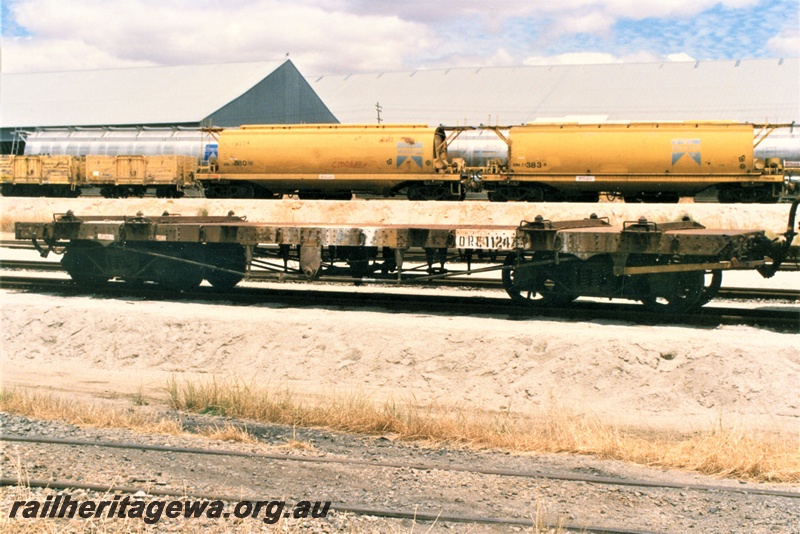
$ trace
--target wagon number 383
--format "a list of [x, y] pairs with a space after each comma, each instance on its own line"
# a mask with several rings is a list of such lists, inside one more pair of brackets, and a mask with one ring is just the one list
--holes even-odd
[[525, 163], [525, 167], [527, 168], [538, 169], [545, 167], [547, 164], [540, 161], [530, 161]]

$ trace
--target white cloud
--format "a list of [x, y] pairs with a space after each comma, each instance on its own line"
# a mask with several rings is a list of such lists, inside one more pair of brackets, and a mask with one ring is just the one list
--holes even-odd
[[622, 63], [658, 62], [663, 61], [669, 62], [682, 61], [695, 61], [687, 54], [682, 53], [676, 54], [670, 54], [666, 56], [660, 56], [647, 52], [638, 52], [629, 54], [622, 56], [616, 56], [610, 53], [596, 52], [579, 52], [575, 53], [568, 53], [551, 56], [532, 56], [525, 59], [522, 63], [529, 66], [544, 65], [575, 65]]
[[[283, 58], [287, 52], [300, 70], [306, 75], [397, 70], [423, 67], [496, 66], [524, 64], [545, 64], [690, 59], [681, 45], [694, 43], [693, 53], [700, 49], [718, 51], [705, 41], [720, 42], [719, 36], [679, 34], [680, 23], [667, 28], [669, 37], [640, 32], [623, 44], [615, 43], [614, 26], [622, 18], [632, 21], [653, 17], [669, 17], [674, 21], [683, 20], [683, 29], [698, 25], [687, 23], [713, 7], [741, 8], [757, 5], [759, 0], [564, 0], [557, 1], [481, 0], [224, 0], [3, 0], [17, 25], [30, 35], [3, 39], [3, 71], [9, 72], [271, 60]], [[787, 32], [771, 39], [768, 46], [777, 55], [797, 55], [798, 33]], [[646, 50], [668, 50], [675, 53], [665, 56]], [[714, 29], [714, 19], [704, 21]]]
[[150, 66], [156, 66], [154, 62], [141, 60], [125, 60], [78, 40], [49, 39], [45, 40], [21, 37], [17, 38], [3, 38], [2, 43], [3, 56], [2, 61], [2, 72], [30, 72], [80, 70]]
[[547, 33], [553, 36], [583, 33], [607, 36], [609, 34], [616, 20], [616, 18], [599, 11], [595, 11], [583, 14], [565, 16], [555, 22]]
[[789, 57], [797, 57], [800, 53], [800, 30], [793, 28], [784, 31], [778, 35], [772, 38], [767, 42], [766, 47], [770, 52], [778, 56]]
[[522, 2], [518, 0], [493, 0], [490, 4], [483, 0], [438, 1], [424, 0], [339, 0], [336, 5], [347, 5], [352, 12], [394, 14], [405, 19], [431, 23], [435, 21], [447, 22], [460, 18], [476, 16], [486, 20], [496, 21], [505, 19], [550, 16], [560, 19], [583, 16], [587, 12], [600, 13], [606, 16], [630, 18], [636, 20], [651, 17], [691, 17], [716, 6], [734, 9], [756, 6], [760, 0], [561, 0], [557, 1], [537, 0]]
[[[100, 0], [71, 0], [68, 5], [61, 0], [25, 0], [10, 6], [18, 23], [32, 35], [29, 41], [10, 41], [8, 49], [4, 43], [4, 71], [39, 70], [58, 65], [57, 70], [98, 62], [98, 67], [138, 64], [182, 64], [264, 60], [284, 57], [287, 51], [305, 74], [403, 68], [406, 56], [436, 45], [436, 36], [428, 27], [393, 16], [367, 15], [325, 10], [311, 2], [285, 2], [269, 0], [221, 2], [177, 0], [170, 1], [134, 0], [111, 2]], [[48, 61], [48, 57], [59, 57], [61, 61]]]

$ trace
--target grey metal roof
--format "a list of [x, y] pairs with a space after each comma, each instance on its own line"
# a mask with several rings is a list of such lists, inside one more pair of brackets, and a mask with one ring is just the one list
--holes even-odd
[[238, 63], [169, 67], [158, 67], [15, 74], [3, 74], [0, 78], [0, 124], [4, 128], [39, 126], [57, 126], [114, 125], [196, 123], [245, 93], [289, 60], [253, 63]]
[[800, 58], [728, 61], [676, 62], [651, 63], [442, 69], [335, 76], [307, 76], [309, 84], [342, 123], [376, 123], [376, 104], [380, 103], [383, 122], [414, 122], [451, 125], [464, 124], [517, 124], [545, 119], [600, 120], [725, 120], [783, 123], [800, 122]]

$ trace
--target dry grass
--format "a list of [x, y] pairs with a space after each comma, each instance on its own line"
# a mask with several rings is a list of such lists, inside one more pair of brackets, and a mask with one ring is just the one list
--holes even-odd
[[252, 443], [258, 442], [257, 438], [248, 432], [247, 428], [234, 425], [229, 422], [221, 426], [217, 425], [202, 427], [197, 430], [197, 434], [213, 440]]
[[[349, 432], [391, 436], [402, 439], [500, 449], [518, 452], [578, 453], [660, 467], [677, 468], [747, 480], [800, 483], [800, 443], [796, 437], [777, 436], [721, 426], [690, 435], [644, 433], [604, 424], [597, 420], [571, 414], [555, 405], [538, 417], [524, 417], [508, 413], [489, 415], [452, 407], [429, 406], [424, 408], [396, 402], [376, 403], [359, 394], [333, 395], [315, 402], [300, 398], [289, 389], [272, 389], [238, 380], [180, 381], [172, 378], [167, 385], [168, 402], [175, 409], [302, 427], [314, 426]], [[6, 390], [0, 393], [0, 409], [42, 419], [60, 419], [72, 424], [109, 428], [125, 428], [141, 432], [179, 434], [185, 431], [178, 418], [144, 407], [117, 407], [104, 403], [77, 402], [71, 399], [22, 390]], [[256, 439], [242, 426], [228, 424], [204, 429], [201, 434], [212, 439], [252, 442]], [[314, 446], [294, 439], [285, 448], [302, 449]]]
[[[78, 402], [73, 398], [41, 393], [29, 390], [17, 389], [9, 390], [3, 389], [0, 393], [0, 410], [46, 420], [60, 420], [73, 425], [102, 428], [123, 428], [142, 433], [171, 434], [183, 434], [188, 432], [176, 416], [166, 414], [158, 410], [143, 408], [141, 403], [133, 402], [139, 408], [114, 406], [107, 402]], [[229, 423], [222, 426], [199, 427], [194, 433], [214, 440], [248, 442], [255, 442], [256, 438], [248, 433], [247, 429]]]
[[10, 390], [4, 389], [0, 394], [0, 410], [46, 420], [62, 420], [68, 423], [77, 425], [104, 428], [127, 428], [135, 431], [168, 434], [178, 434], [184, 431], [180, 421], [176, 418], [149, 410], [110, 406], [109, 403], [87, 402], [78, 402], [73, 398], [40, 393], [30, 390], [16, 389]]
[[[287, 417], [302, 421], [304, 425], [318, 425], [317, 420], [339, 412], [336, 422], [342, 430], [381, 432], [385, 429], [419, 427], [410, 434], [396, 433], [400, 438], [428, 439], [436, 427], [435, 410], [418, 414], [411, 426], [406, 426], [404, 412], [396, 405], [387, 405], [389, 422], [381, 422], [375, 415], [374, 405], [358, 395], [344, 397], [333, 403], [324, 402], [315, 410], [310, 411], [287, 390], [273, 396], [251, 387], [241, 389], [241, 382], [221, 384], [214, 382], [202, 384], [172, 382], [169, 386], [170, 400], [174, 403], [186, 401], [185, 395], [190, 395], [192, 411], [231, 415], [234, 411], [244, 418], [244, 412], [254, 411], [262, 415], [258, 419], [269, 421], [269, 417]], [[107, 402], [83, 402], [70, 398], [20, 389], [0, 390], [0, 410], [45, 420], [59, 420], [76, 425], [103, 428], [122, 428], [140, 432], [167, 434], [181, 434], [184, 430], [178, 418], [141, 407], [147, 404], [137, 397], [131, 399], [136, 408], [116, 407]], [[16, 518], [0, 515], [0, 532], [17, 532], [30, 534], [72, 532], [97, 532], [108, 533], [153, 532], [163, 528], [188, 533], [262, 532], [261, 523], [246, 520], [164, 519], [156, 525], [148, 526], [138, 519], [107, 518], [35, 520]], [[43, 500], [45, 495], [56, 494], [54, 490], [35, 490], [29, 487], [29, 476], [22, 458], [5, 453], [5, 462], [10, 468], [8, 474], [17, 478], [17, 485], [0, 488], [0, 509], [9, 509], [14, 500]], [[243, 427], [227, 423], [223, 425], [201, 428], [198, 433], [212, 439], [253, 442], [257, 440]], [[387, 519], [377, 521], [373, 519], [368, 522], [368, 532], [427, 532], [435, 525], [404, 521]], [[559, 517], [555, 528], [547, 525], [546, 519], [549, 515], [539, 502], [532, 519], [537, 525], [520, 531], [538, 534], [563, 532], [564, 517]], [[276, 531], [287, 533], [308, 532], [309, 520], [285, 520], [275, 525]], [[294, 435], [282, 448], [293, 450], [314, 450], [314, 444], [299, 440]], [[354, 517], [352, 525], [346, 520], [339, 526], [342, 532], [364, 532], [363, 525]], [[111, 496], [89, 492], [86, 498], [107, 499]], [[231, 401], [240, 403], [242, 410], [234, 410]]]
[[608, 425], [586, 417], [573, 415], [555, 405], [538, 417], [523, 417], [508, 413], [497, 415], [476, 414], [472, 411], [434, 406], [423, 408], [395, 402], [375, 403], [358, 394], [330, 396], [315, 403], [300, 399], [288, 389], [271, 389], [238, 380], [195, 382], [172, 379], [166, 386], [172, 408], [296, 426], [314, 426], [349, 432], [397, 436], [401, 439], [460, 444], [484, 448], [495, 448], [519, 452], [578, 453], [660, 467], [685, 469], [713, 475], [727, 476], [748, 480], [783, 482], [800, 482], [800, 444], [797, 439], [722, 427], [690, 435], [644, 433]]

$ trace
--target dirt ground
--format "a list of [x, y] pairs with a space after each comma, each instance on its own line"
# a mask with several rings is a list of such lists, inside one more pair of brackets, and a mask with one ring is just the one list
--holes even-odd
[[[269, 303], [251, 307], [187, 302], [155, 302], [85, 297], [59, 297], [3, 291], [0, 295], [2, 318], [2, 385], [25, 385], [72, 393], [114, 397], [143, 392], [156, 395], [173, 376], [236, 377], [294, 390], [299, 395], [358, 392], [370, 398], [536, 415], [555, 405], [611, 423], [656, 429], [705, 430], [717, 425], [772, 430], [797, 436], [800, 431], [800, 347], [796, 335], [749, 327], [692, 328], [671, 326], [644, 326], [598, 321], [577, 322], [543, 319], [511, 320], [507, 318], [321, 309], [288, 309]], [[476, 205], [397, 202], [285, 202], [227, 202], [223, 205], [254, 220], [358, 222], [377, 224], [414, 220], [422, 223], [463, 221], [465, 217], [504, 224], [540, 213], [557, 220], [592, 211], [612, 215], [612, 223], [646, 214], [658, 220], [674, 220], [686, 213], [709, 226], [738, 224], [783, 231], [787, 206], [730, 206], [682, 204], [668, 207], [618, 204], [574, 205]], [[167, 201], [145, 200], [112, 201], [93, 199], [2, 201], [2, 228], [7, 232], [13, 220], [48, 220], [54, 212], [72, 209], [77, 213], [162, 212], [221, 214], [223, 204], [200, 200]]]
[[745, 327], [692, 328], [539, 320], [514, 321], [488, 317], [462, 317], [319, 309], [285, 309], [267, 304], [247, 308], [213, 304], [124, 301], [86, 297], [63, 298], [7, 292], [2, 293], [3, 385], [26, 385], [66, 392], [106, 396], [129, 395], [142, 391], [156, 396], [172, 376], [236, 377], [280, 388], [287, 387], [299, 394], [358, 393], [371, 398], [537, 415], [553, 404], [596, 417], [601, 421], [651, 428], [705, 430], [718, 424], [795, 432], [800, 430], [800, 354], [795, 335]]

